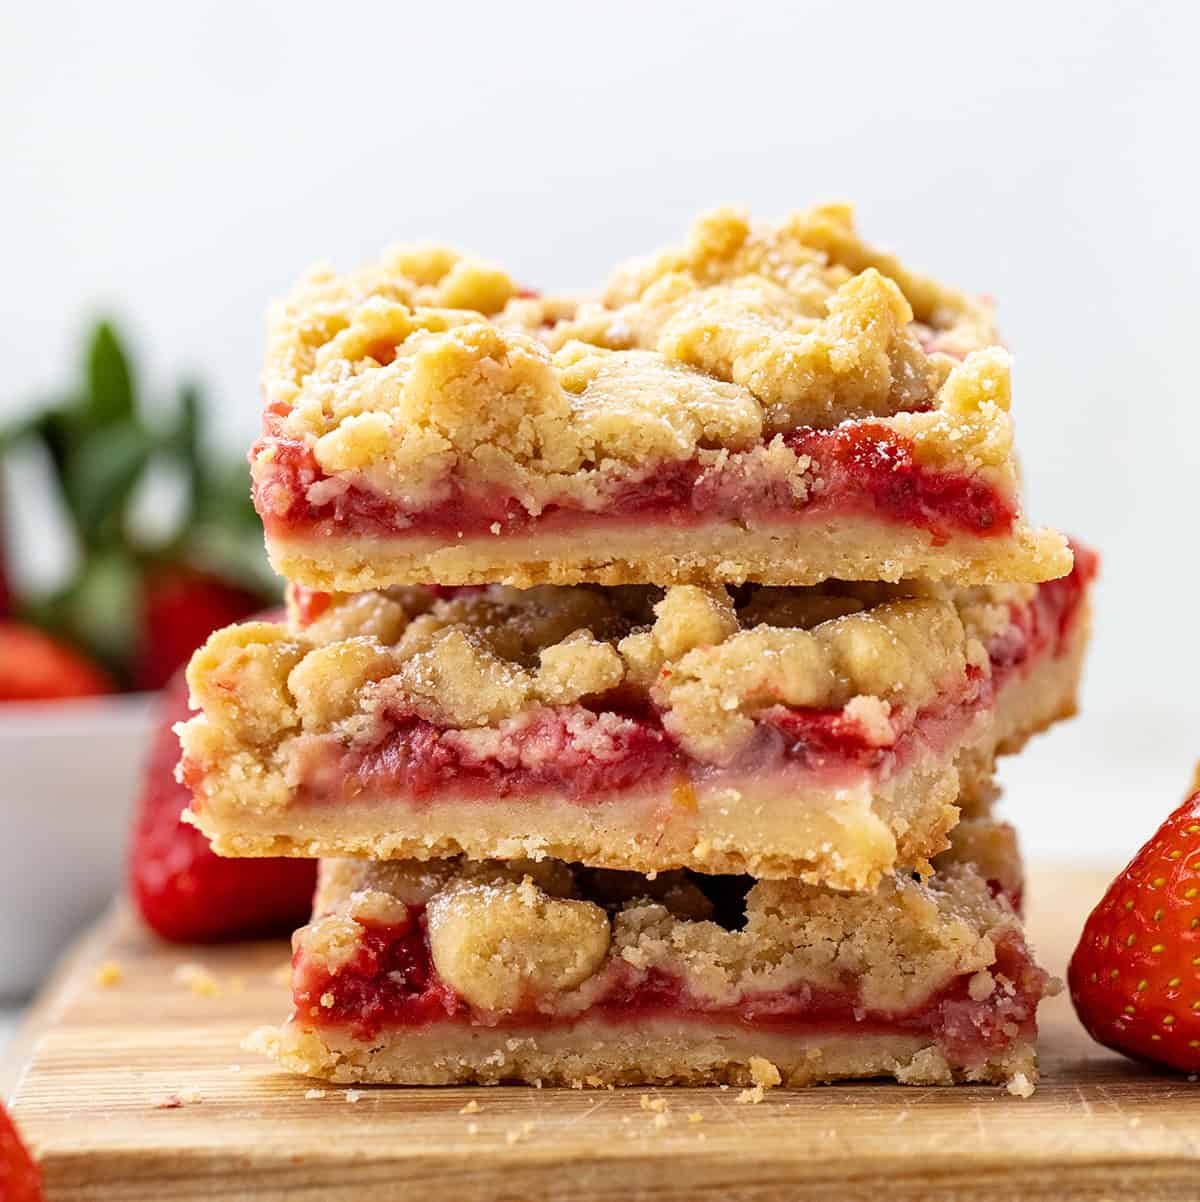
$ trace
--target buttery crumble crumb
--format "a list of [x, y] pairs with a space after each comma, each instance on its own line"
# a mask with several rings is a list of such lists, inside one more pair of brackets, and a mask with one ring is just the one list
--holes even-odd
[[347, 1103], [353, 1104], [358, 1102], [363, 1095], [362, 1091], [354, 1089], [350, 1089], [345, 1092], [344, 1096]]
[[982, 1001], [990, 997], [996, 988], [995, 979], [988, 970], [982, 969], [971, 977], [968, 982], [968, 994], [973, 1001]]
[[704, 1121], [703, 1116], [699, 1111], [693, 1111], [688, 1114], [687, 1118], [689, 1123], [694, 1124], [700, 1123]]
[[763, 1085], [756, 1085], [752, 1088], [749, 1088], [741, 1090], [735, 1100], [739, 1104], [744, 1104], [755, 1105], [761, 1103], [764, 1099], [765, 1093]]
[[1035, 1086], [1024, 1072], [1017, 1072], [1007, 1084], [1007, 1091], [1014, 1096], [1022, 1098], [1029, 1098], [1035, 1093]]
[[305, 1092], [304, 1096], [306, 1100], [317, 1100], [326, 1097], [327, 1091], [319, 1088], [310, 1088]]
[[778, 1086], [782, 1079], [778, 1068], [770, 1061], [761, 1057], [751, 1057], [749, 1061], [750, 1075], [756, 1086], [764, 1090]]
[[172, 978], [175, 983], [188, 989], [195, 995], [209, 998], [219, 996], [220, 989], [217, 979], [211, 972], [200, 964], [189, 962], [177, 966], [173, 973]]
[[476, 1100], [471, 1100], [458, 1111], [460, 1115], [476, 1114], [481, 1112], [481, 1108], [479, 1104]]
[[103, 988], [110, 988], [120, 983], [123, 978], [123, 972], [120, 964], [114, 960], [106, 960], [98, 966], [95, 973], [95, 980], [97, 985]]
[[508, 1144], [513, 1145], [520, 1141], [528, 1138], [535, 1129], [535, 1124], [529, 1120], [521, 1124], [520, 1128], [514, 1128], [507, 1131], [505, 1137]]

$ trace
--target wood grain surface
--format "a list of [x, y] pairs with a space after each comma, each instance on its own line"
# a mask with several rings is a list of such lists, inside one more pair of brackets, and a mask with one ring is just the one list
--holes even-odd
[[[883, 1195], [891, 1202], [1024, 1200], [1200, 1199], [1200, 1085], [1128, 1063], [1090, 1043], [1061, 996], [1043, 1009], [1043, 1082], [1029, 1100], [990, 1087], [908, 1088], [873, 1083], [771, 1093], [758, 1105], [738, 1104], [736, 1090], [670, 1089], [585, 1092], [517, 1087], [440, 1089], [340, 1088], [288, 1077], [238, 1046], [250, 1028], [281, 1019], [287, 1008], [286, 945], [279, 942], [202, 950], [169, 948], [150, 940], [124, 910], [117, 910], [75, 950], [17, 1038], [0, 1081], [45, 1168], [49, 1202], [144, 1202], [439, 1199], [467, 1202], [654, 1199], [663, 1202], [854, 1202]], [[1084, 914], [1103, 889], [1107, 873], [1035, 873], [1032, 927], [1044, 963], [1060, 975]], [[120, 965], [121, 982], [102, 987], [96, 967], [107, 960]], [[643, 1108], [642, 1092], [667, 1103], [661, 1112]]]

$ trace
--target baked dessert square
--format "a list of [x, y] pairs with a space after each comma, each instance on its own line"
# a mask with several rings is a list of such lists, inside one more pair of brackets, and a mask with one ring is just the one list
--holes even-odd
[[826, 205], [760, 228], [730, 209], [701, 217], [685, 245], [619, 269], [599, 296], [578, 298], [524, 296], [503, 270], [440, 248], [398, 248], [376, 264], [343, 276], [315, 268], [273, 314], [265, 372], [264, 431], [251, 456], [255, 500], [276, 570], [307, 588], [351, 592], [400, 584], [739, 583], [806, 585], [827, 580], [944, 579], [958, 584], [1044, 581], [1067, 573], [1071, 554], [1060, 534], [1031, 528], [1022, 516], [1012, 444], [1009, 366], [987, 304], [916, 274], [858, 237], [848, 208]]
[[829, 584], [805, 588], [699, 586], [400, 588], [346, 596], [292, 590], [290, 624], [252, 623], [220, 631], [194, 656], [188, 675], [198, 715], [182, 727], [182, 776], [193, 792], [190, 818], [225, 855], [362, 856], [377, 859], [554, 859], [643, 873], [685, 868], [864, 889], [897, 867], [926, 870], [963, 807], [984, 813], [995, 755], [1072, 711], [1088, 631], [1087, 598], [1096, 559], [1080, 547], [1072, 574], [1050, 583], [951, 589], [941, 585]]
[[1035, 1080], [1036, 1006], [1053, 985], [1031, 958], [1012, 899], [1020, 887], [1020, 866], [1009, 830], [975, 823], [969, 851], [982, 861], [951, 851], [928, 883], [909, 876], [889, 877], [875, 893], [845, 893], [801, 883], [667, 872], [653, 879], [557, 862], [323, 862], [313, 921], [293, 937], [293, 1015], [283, 1028], [258, 1031], [251, 1041], [291, 1071], [334, 1081], [424, 1085], [513, 1081], [581, 1086], [684, 1083], [804, 1085], [847, 1078], [891, 1077], [903, 1083], [1010, 1082], [1023, 1091]]

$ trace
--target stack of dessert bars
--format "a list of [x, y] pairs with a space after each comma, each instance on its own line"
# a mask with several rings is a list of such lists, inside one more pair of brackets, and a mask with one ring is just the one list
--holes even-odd
[[878, 1076], [909, 1083], [1002, 1082], [1024, 1093], [1035, 1077], [1036, 1006], [1052, 986], [1023, 941], [1021, 868], [1011, 829], [992, 817], [994, 759], [1072, 711], [1087, 637], [1093, 553], [1022, 519], [1010, 414], [1010, 368], [986, 303], [917, 275], [859, 238], [847, 208], [828, 205], [761, 228], [730, 209], [702, 216], [683, 245], [619, 268], [598, 295], [551, 298], [519, 288], [496, 266], [440, 248], [400, 248], [351, 275], [314, 268], [271, 318], [263, 432], [250, 460], [272, 562], [289, 583], [287, 620], [243, 624], [215, 634], [189, 667], [195, 715], [181, 730], [192, 820], [225, 855], [322, 858], [312, 921], [294, 936], [292, 1017], [258, 1042], [290, 1070], [339, 1082], [805, 1083]]

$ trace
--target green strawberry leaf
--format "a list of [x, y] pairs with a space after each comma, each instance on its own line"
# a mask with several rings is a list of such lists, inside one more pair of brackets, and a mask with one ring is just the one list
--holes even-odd
[[157, 444], [155, 436], [136, 423], [130, 421], [93, 434], [71, 445], [64, 481], [69, 505], [76, 519], [80, 537], [85, 546], [121, 544], [126, 535], [126, 511], [129, 500], [142, 477]]
[[175, 427], [166, 440], [165, 449], [176, 457], [184, 473], [187, 499], [181, 525], [184, 533], [200, 516], [203, 506], [203, 499], [207, 486], [208, 473], [202, 445], [203, 404], [200, 391], [194, 383], [185, 383], [179, 390], [178, 402], [179, 408]]
[[129, 667], [135, 650], [140, 616], [140, 590], [141, 568], [132, 557], [120, 552], [94, 553], [69, 586], [56, 594], [32, 600], [22, 607], [22, 618], [85, 650], [103, 664], [123, 683], [128, 683]]
[[95, 327], [88, 346], [86, 368], [88, 394], [83, 413], [90, 424], [104, 426], [133, 419], [136, 411], [135, 393], [129, 361], [114, 329], [108, 322], [101, 322]]
[[134, 559], [123, 552], [93, 555], [72, 591], [71, 608], [73, 629], [83, 645], [94, 649], [100, 658], [125, 679], [135, 652], [140, 615], [141, 571]]
[[[132, 679], [141, 631], [143, 578], [152, 565], [187, 564], [261, 594], [265, 600], [278, 601], [280, 587], [264, 555], [261, 525], [251, 503], [248, 467], [244, 461], [218, 460], [206, 453], [203, 397], [198, 385], [186, 384], [177, 391], [175, 409], [160, 422], [141, 418], [132, 364], [114, 327], [103, 321], [90, 334], [80, 385], [24, 418], [0, 428], [0, 456], [17, 443], [34, 439], [42, 445], [81, 552], [79, 569], [70, 586], [52, 595], [25, 599], [22, 609], [38, 625], [86, 649], [127, 685]], [[155, 483], [169, 473], [184, 486], [184, 502], [178, 526], [172, 517], [149, 536], [134, 519], [151, 494], [141, 487], [152, 473]]]

